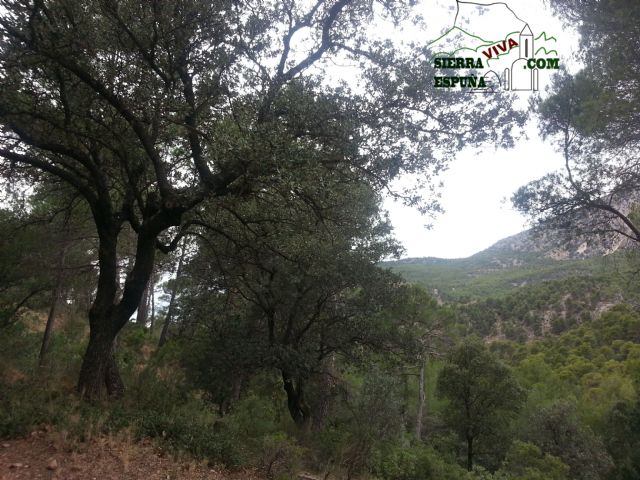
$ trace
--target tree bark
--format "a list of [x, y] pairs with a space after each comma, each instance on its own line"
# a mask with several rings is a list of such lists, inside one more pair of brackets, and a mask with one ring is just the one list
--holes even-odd
[[56, 276], [56, 282], [54, 288], [46, 325], [39, 355], [39, 365], [43, 367], [46, 355], [49, 349], [53, 329], [58, 306], [62, 293], [64, 266], [65, 259], [68, 248], [66, 244], [61, 250], [58, 260]]
[[155, 290], [156, 278], [153, 273], [150, 283], [151, 289], [150, 293], [151, 311], [150, 324], [149, 333], [153, 333], [154, 326], [155, 322]]
[[153, 328], [156, 322], [156, 304], [155, 285], [155, 281], [154, 283], [154, 288], [151, 289], [151, 319], [149, 323], [149, 333], [153, 333]]
[[315, 433], [323, 430], [325, 426], [326, 420], [330, 414], [334, 392], [336, 386], [335, 377], [335, 355], [332, 355], [324, 361], [326, 371], [321, 373], [318, 383], [319, 392], [313, 406], [313, 416], [311, 428]]
[[420, 370], [419, 375], [419, 395], [417, 412], [416, 416], [415, 433], [416, 438], [419, 442], [421, 440], [422, 432], [422, 424], [424, 412], [426, 398], [425, 397], [425, 372], [426, 362], [425, 358], [421, 358]]
[[403, 373], [402, 376], [403, 388], [401, 410], [400, 409], [401, 419], [401, 427], [402, 431], [405, 431], [410, 421], [408, 418], [408, 409], [410, 399], [409, 388], [409, 373]]
[[134, 264], [125, 281], [121, 300], [116, 303], [118, 289], [117, 244], [119, 226], [107, 223], [101, 224], [97, 221], [100, 241], [98, 254], [100, 271], [96, 296], [89, 312], [90, 338], [82, 363], [77, 389], [81, 397], [90, 400], [100, 398], [106, 395], [118, 397], [124, 393], [124, 385], [120, 376], [115, 356], [115, 340], [118, 334], [137, 309], [152, 272], [155, 258], [155, 243], [157, 232], [163, 228], [164, 224], [156, 225], [151, 228], [142, 226], [138, 236]]
[[322, 380], [321, 391], [314, 411], [311, 428], [315, 433], [323, 430], [325, 426], [326, 420], [329, 414], [329, 410], [331, 397], [331, 384], [323, 378]]
[[467, 436], [467, 470], [472, 472], [473, 468], [473, 437], [469, 436]]
[[136, 322], [144, 327], [145, 327], [149, 316], [149, 291], [151, 287], [151, 282], [148, 283], [145, 289], [139, 305], [136, 318]]
[[311, 418], [311, 409], [305, 399], [303, 384], [305, 383], [299, 377], [295, 383], [292, 376], [287, 371], [283, 370], [282, 372], [283, 384], [284, 389], [287, 395], [287, 404], [290, 414], [296, 425], [302, 429], [307, 429], [310, 424]]
[[183, 265], [186, 249], [186, 242], [183, 238], [182, 242], [181, 251], [176, 271], [176, 275], [167, 311], [159, 341], [158, 347], [162, 347], [166, 343], [170, 324], [172, 320], [173, 314], [175, 307], [175, 300], [177, 292], [179, 288], [180, 278], [181, 272]]
[[91, 330], [89, 343], [83, 360], [78, 383], [78, 390], [82, 398], [93, 399], [98, 399], [105, 396], [105, 389], [108, 396], [121, 397], [124, 393], [124, 385], [121, 378], [115, 357], [115, 341], [116, 333], [108, 330], [103, 331]]

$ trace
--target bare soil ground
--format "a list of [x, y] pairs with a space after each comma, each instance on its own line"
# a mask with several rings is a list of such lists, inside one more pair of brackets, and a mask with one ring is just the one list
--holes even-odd
[[209, 466], [206, 462], [178, 458], [160, 449], [151, 441], [134, 442], [124, 436], [98, 436], [85, 442], [79, 442], [68, 438], [65, 434], [52, 431], [46, 427], [35, 431], [27, 438], [0, 441], [0, 480], [44, 479], [49, 480], [130, 480], [138, 479], [151, 480], [264, 480], [255, 470], [246, 470], [230, 472], [218, 467]]

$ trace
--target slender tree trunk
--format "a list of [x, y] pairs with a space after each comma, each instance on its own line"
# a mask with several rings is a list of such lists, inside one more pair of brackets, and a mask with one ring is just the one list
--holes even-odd
[[151, 282], [149, 282], [145, 289], [139, 305], [136, 318], [136, 322], [144, 327], [145, 327], [149, 316], [149, 294], [150, 286]]
[[232, 406], [236, 403], [241, 399], [243, 387], [245, 380], [245, 374], [237, 373], [232, 380], [232, 384], [231, 393], [222, 400], [219, 404], [219, 412], [220, 416], [224, 416], [231, 410]]
[[403, 432], [407, 430], [407, 425], [409, 425], [410, 420], [408, 420], [408, 407], [410, 399], [409, 390], [409, 373], [402, 373], [403, 386], [402, 401], [400, 415], [401, 413], [401, 422], [400, 427]]
[[143, 321], [141, 321], [142, 326], [146, 327], [150, 313], [150, 297], [151, 281], [151, 277], [144, 292], [142, 302], [141, 302], [144, 306], [144, 316]]
[[311, 429], [315, 432], [322, 431], [330, 412], [336, 384], [334, 379], [335, 367], [335, 356], [333, 354], [323, 362], [327, 371], [322, 373], [318, 382], [319, 392], [316, 402], [314, 402], [313, 417]]
[[321, 391], [314, 410], [311, 428], [315, 433], [323, 430], [329, 413], [329, 406], [331, 398], [331, 389], [332, 387], [326, 378], [328, 376], [324, 374], [319, 383], [321, 383], [320, 387]]
[[170, 324], [171, 323], [175, 307], [175, 302], [176, 294], [179, 288], [180, 280], [186, 249], [186, 242], [183, 238], [180, 255], [176, 271], [176, 275], [170, 298], [170, 299], [167, 311], [159, 341], [159, 347], [162, 347], [166, 343]]
[[154, 333], [153, 332], [155, 321], [155, 287], [156, 281], [155, 274], [152, 274], [151, 283], [150, 281], [151, 289], [150, 293], [151, 309], [150, 326], [149, 331], [150, 333]]
[[39, 365], [43, 367], [46, 355], [49, 349], [57, 311], [60, 299], [62, 295], [63, 287], [64, 266], [66, 254], [68, 249], [68, 245], [64, 245], [60, 252], [57, 263], [56, 282], [54, 288], [46, 325], [39, 355]]
[[422, 434], [422, 425], [426, 398], [425, 393], [425, 375], [426, 359], [423, 357], [421, 360], [419, 376], [419, 392], [418, 405], [416, 417], [415, 431], [415, 435], [417, 440], [421, 440]]
[[469, 436], [467, 436], [467, 470], [472, 472], [473, 468], [473, 437]]
[[311, 410], [305, 399], [303, 384], [305, 383], [299, 377], [295, 383], [293, 378], [288, 372], [283, 370], [282, 372], [283, 384], [284, 389], [287, 395], [287, 403], [288, 409], [292, 418], [298, 427], [305, 430], [309, 427], [311, 419]]
[[245, 381], [245, 375], [241, 374], [236, 376], [233, 382], [232, 395], [232, 399], [234, 403], [240, 401], [242, 393], [243, 385]]

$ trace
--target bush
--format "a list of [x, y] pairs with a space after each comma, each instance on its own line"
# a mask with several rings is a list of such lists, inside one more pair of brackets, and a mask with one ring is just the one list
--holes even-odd
[[42, 398], [38, 395], [34, 395], [34, 392], [23, 384], [11, 386], [5, 385], [2, 386], [3, 394], [0, 398], [0, 438], [7, 438], [23, 436], [29, 433], [33, 426], [46, 420], [43, 409]]
[[562, 462], [559, 458], [548, 454], [544, 454], [538, 447], [532, 444], [519, 441], [514, 441], [500, 470], [508, 478], [514, 480], [568, 480], [569, 467]]
[[411, 446], [396, 444], [375, 452], [372, 472], [381, 479], [388, 480], [461, 480], [466, 479], [467, 472], [457, 465], [447, 463], [431, 448], [421, 444]]
[[303, 454], [305, 450], [297, 444], [285, 434], [280, 432], [265, 436], [262, 440], [261, 467], [267, 477], [277, 480], [286, 480], [294, 477], [301, 467]]

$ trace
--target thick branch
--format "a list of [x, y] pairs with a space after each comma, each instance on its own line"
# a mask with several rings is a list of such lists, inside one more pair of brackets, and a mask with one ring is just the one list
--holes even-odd
[[28, 165], [38, 168], [59, 178], [67, 182], [79, 191], [87, 200], [91, 204], [95, 205], [97, 202], [97, 198], [95, 194], [87, 184], [73, 173], [57, 165], [52, 164], [31, 155], [20, 154], [4, 148], [0, 148], [0, 156], [11, 161]]

